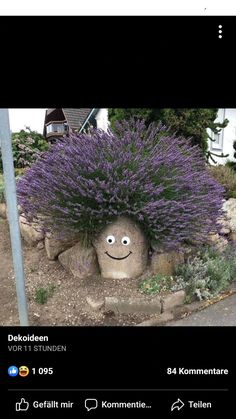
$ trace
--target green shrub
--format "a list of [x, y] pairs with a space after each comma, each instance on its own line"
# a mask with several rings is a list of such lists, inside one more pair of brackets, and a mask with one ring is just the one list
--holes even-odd
[[228, 167], [234, 170], [236, 169], [236, 162], [229, 160], [227, 160], [225, 165], [227, 166], [225, 167]]
[[173, 292], [184, 289], [186, 293], [185, 303], [189, 303], [195, 300], [204, 300], [213, 298], [228, 287], [230, 283], [236, 280], [236, 255], [235, 246], [227, 246], [223, 252], [218, 252], [220, 251], [213, 247], [203, 247], [194, 258], [191, 259], [186, 263], [177, 267], [175, 276], [167, 276], [159, 274], [146, 278], [139, 284], [139, 288], [142, 293], [150, 295], [168, 291]]
[[236, 279], [236, 258], [235, 249], [228, 246], [223, 253], [208, 247], [205, 251], [199, 252], [199, 254], [185, 264], [178, 267], [176, 271], [178, 280], [183, 281], [187, 297], [187, 302], [191, 301], [195, 298], [200, 300], [213, 298], [225, 289], [226, 289], [231, 282]]
[[[40, 154], [48, 149], [48, 143], [42, 135], [35, 131], [31, 131], [31, 129], [27, 127], [26, 130], [22, 130], [16, 133], [12, 133], [12, 149], [14, 165], [15, 168], [21, 168], [30, 167], [32, 163], [36, 161]], [[2, 169], [1, 149], [0, 151], [0, 171]]]
[[230, 280], [232, 281], [236, 280], [236, 254], [235, 243], [234, 245], [228, 246], [227, 246], [222, 254], [222, 256], [224, 259], [229, 268], [230, 272]]
[[159, 274], [143, 279], [139, 286], [141, 292], [150, 295], [168, 291], [173, 292], [184, 289], [186, 293], [186, 297], [185, 302], [188, 303], [195, 299], [199, 300], [210, 299], [216, 296], [228, 287], [236, 278], [236, 258], [235, 247], [227, 246], [223, 252], [218, 252], [220, 251], [213, 247], [203, 247], [194, 258], [190, 259], [187, 263], [180, 265], [176, 268], [176, 276], [166, 276]]
[[[226, 165], [235, 171], [236, 171], [236, 161], [232, 161], [228, 160], [226, 163]], [[236, 159], [236, 139], [233, 143], [234, 153], [234, 159]]]
[[35, 301], [39, 304], [45, 304], [48, 300], [53, 294], [55, 290], [56, 287], [53, 285], [49, 285], [47, 288], [43, 287], [41, 287], [36, 290], [35, 297]]
[[219, 166], [210, 166], [209, 165], [208, 170], [216, 181], [225, 187], [225, 196], [226, 198], [230, 198], [232, 197], [236, 198], [236, 174], [234, 170], [230, 167], [222, 165], [217, 165]]

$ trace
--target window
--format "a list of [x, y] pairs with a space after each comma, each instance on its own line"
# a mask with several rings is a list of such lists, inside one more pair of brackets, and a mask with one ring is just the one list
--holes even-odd
[[[210, 134], [211, 138], [215, 141], [212, 141], [210, 142], [211, 146], [211, 150], [216, 150], [224, 152], [223, 151], [223, 145], [224, 133], [224, 129], [221, 129], [220, 132], [216, 133], [215, 134], [212, 130]], [[222, 124], [225, 118], [225, 109], [219, 109], [218, 111], [218, 115], [216, 121]]]
[[65, 132], [65, 128], [64, 123], [62, 124], [57, 123], [53, 123], [48, 125], [47, 124], [46, 130], [47, 134], [56, 133], [63, 134]]

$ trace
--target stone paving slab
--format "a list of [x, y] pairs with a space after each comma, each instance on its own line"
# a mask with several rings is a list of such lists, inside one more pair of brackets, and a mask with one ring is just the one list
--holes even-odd
[[184, 302], [186, 294], [184, 290], [180, 290], [180, 291], [175, 292], [167, 295], [161, 298], [162, 306], [162, 312], [168, 311], [172, 309], [177, 306], [184, 304]]
[[156, 314], [156, 315], [160, 314], [164, 312], [168, 312], [184, 303], [185, 296], [185, 292], [183, 290], [172, 293], [163, 296], [156, 296], [151, 299], [146, 299], [145, 297], [133, 298], [109, 297], [105, 297], [105, 311], [111, 311], [119, 314], [123, 313], [127, 314], [132, 313]]
[[105, 311], [111, 311], [118, 314], [124, 313], [127, 314], [133, 313], [156, 314], [161, 314], [161, 302], [160, 297], [156, 297], [151, 300], [145, 300], [141, 298], [135, 298], [123, 299], [115, 297], [105, 297]]

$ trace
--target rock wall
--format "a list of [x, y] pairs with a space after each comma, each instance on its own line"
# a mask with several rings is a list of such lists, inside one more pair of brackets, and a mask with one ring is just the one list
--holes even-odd
[[[168, 252], [163, 249], [153, 249], [149, 265], [147, 266], [148, 256], [148, 245], [144, 235], [136, 223], [126, 217], [122, 217], [114, 223], [107, 226], [100, 235], [94, 242], [94, 247], [85, 250], [81, 245], [79, 234], [72, 234], [65, 236], [60, 236], [53, 234], [44, 234], [37, 223], [28, 224], [25, 219], [19, 208], [19, 221], [21, 234], [23, 239], [28, 245], [37, 247], [39, 249], [45, 248], [48, 259], [53, 260], [57, 258], [62, 265], [76, 277], [81, 278], [88, 277], [100, 271], [103, 277], [108, 278], [132, 278], [141, 276], [147, 267], [148, 268], [152, 274], [174, 275], [175, 267], [184, 262], [185, 256], [189, 253], [189, 249], [182, 249], [178, 252], [174, 251]], [[231, 241], [236, 242], [236, 198], [231, 198], [223, 203], [224, 216], [218, 220], [222, 227], [219, 234], [210, 234], [208, 238], [208, 243], [213, 244], [221, 250]], [[7, 209], [5, 203], [0, 203], [0, 217], [7, 219]], [[132, 261], [130, 257], [125, 256], [132, 255]], [[106, 254], [111, 254], [111, 258]]]

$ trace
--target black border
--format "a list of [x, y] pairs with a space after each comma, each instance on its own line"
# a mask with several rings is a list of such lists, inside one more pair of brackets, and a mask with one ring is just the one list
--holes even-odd
[[[20, 17], [0, 17], [1, 61], [1, 84], [0, 107], [9, 107], [109, 107], [235, 107], [235, 67], [233, 59], [233, 52], [236, 39], [236, 16], [177, 16], [60, 16], [38, 16]], [[218, 38], [218, 24], [223, 26], [223, 39]]]

